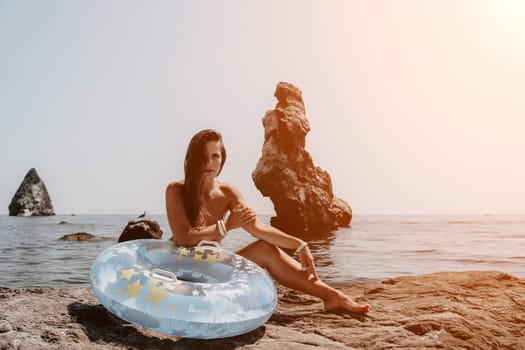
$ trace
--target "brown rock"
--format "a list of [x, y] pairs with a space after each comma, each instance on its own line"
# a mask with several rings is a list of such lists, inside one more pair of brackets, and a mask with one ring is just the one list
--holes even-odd
[[108, 240], [109, 238], [102, 237], [93, 235], [93, 234], [82, 232], [77, 232], [79, 233], [74, 233], [65, 235], [60, 238], [59, 240], [70, 241], [95, 241]]
[[158, 222], [150, 220], [140, 220], [138, 221], [129, 221], [119, 238], [117, 242], [122, 242], [137, 239], [161, 239], [163, 232], [160, 228]]
[[397, 278], [381, 282], [372, 282], [338, 288], [360, 302], [368, 302], [372, 308], [368, 315], [337, 315], [323, 313], [321, 304], [317, 299], [279, 286], [279, 305], [271, 319], [262, 327], [246, 335], [220, 340], [194, 340], [162, 335], [127, 323], [108, 313], [95, 298], [90, 289], [14, 289], [0, 288], [1, 326], [0, 349], [16, 348], [17, 343], [44, 349], [239, 349], [421, 349], [492, 349], [525, 350], [525, 280], [498, 272], [459, 272]]
[[327, 172], [314, 165], [312, 158], [305, 148], [305, 140], [310, 128], [300, 90], [292, 84], [282, 82], [277, 85], [275, 95], [278, 100], [276, 107], [265, 114], [263, 120], [265, 139], [262, 150], [262, 154], [252, 175], [255, 185], [264, 196], [269, 196], [273, 203], [276, 214], [271, 220], [271, 224], [292, 234], [299, 235], [306, 232], [327, 232], [337, 228], [348, 226], [351, 220], [352, 214], [350, 206], [343, 200], [334, 196], [330, 177]]

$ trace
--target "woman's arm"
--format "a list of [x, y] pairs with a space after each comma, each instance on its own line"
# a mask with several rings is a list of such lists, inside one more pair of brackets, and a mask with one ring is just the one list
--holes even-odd
[[285, 233], [277, 228], [265, 224], [258, 219], [253, 223], [249, 224], [243, 227], [249, 233], [258, 238], [282, 248], [291, 249], [297, 249], [303, 242], [301, 239]]
[[[286, 249], [296, 249], [304, 242], [298, 238], [285, 233], [271, 226], [265, 224], [258, 219], [256, 219], [242, 225], [242, 228], [254, 236], [267, 242]], [[240, 192], [230, 184], [228, 189], [233, 200], [230, 203], [230, 207], [231, 215], [226, 222], [227, 228], [230, 224], [230, 218], [238, 211], [245, 211], [250, 210], [245, 204], [245, 202]]]
[[[319, 279], [316, 269], [313, 256], [309, 249], [308, 245], [302, 240], [291, 235], [287, 234], [276, 228], [262, 223], [259, 219], [255, 218], [255, 220], [251, 220], [243, 224], [241, 227], [255, 237], [282, 248], [295, 249], [304, 270], [312, 274], [314, 279]], [[233, 197], [234, 198], [230, 207], [232, 213], [228, 219], [227, 224], [235, 213], [242, 210], [253, 212], [250, 208], [247, 208], [240, 192], [232, 186], [230, 186], [230, 190]]]
[[172, 183], [167, 186], [166, 193], [166, 208], [168, 221], [173, 235], [172, 240], [179, 244], [187, 246], [195, 246], [202, 240], [216, 241], [220, 242], [223, 238], [220, 233], [217, 223], [209, 226], [196, 227], [192, 227], [186, 215], [182, 193], [182, 188], [180, 184]]

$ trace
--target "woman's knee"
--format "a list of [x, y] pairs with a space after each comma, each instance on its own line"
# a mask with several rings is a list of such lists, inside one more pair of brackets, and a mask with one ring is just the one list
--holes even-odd
[[280, 253], [280, 249], [276, 246], [263, 240], [258, 240], [260, 241], [255, 242], [255, 247], [253, 248], [265, 256], [272, 256], [279, 255]]
[[280, 255], [280, 250], [278, 247], [263, 240], [260, 240], [253, 243], [249, 246], [249, 251], [245, 251], [240, 254], [245, 256], [249, 259], [255, 262], [260, 266], [265, 267], [279, 255]]

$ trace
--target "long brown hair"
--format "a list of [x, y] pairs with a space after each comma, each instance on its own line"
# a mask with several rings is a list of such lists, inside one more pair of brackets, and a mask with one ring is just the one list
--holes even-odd
[[189, 143], [185, 158], [184, 166], [185, 180], [183, 190], [183, 195], [186, 215], [189, 221], [192, 226], [197, 226], [199, 214], [201, 210], [202, 204], [200, 198], [201, 185], [200, 185], [207, 159], [206, 143], [210, 141], [221, 142], [221, 151], [222, 161], [219, 171], [219, 175], [226, 160], [226, 151], [223, 143], [221, 133], [211, 129], [207, 129], [199, 132], [193, 136]]

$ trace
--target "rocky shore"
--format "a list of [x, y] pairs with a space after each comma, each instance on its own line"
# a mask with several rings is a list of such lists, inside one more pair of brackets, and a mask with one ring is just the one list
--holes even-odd
[[525, 280], [500, 272], [443, 272], [432, 274], [336, 287], [360, 302], [368, 302], [373, 310], [366, 316], [325, 314], [317, 299], [279, 287], [279, 306], [267, 324], [248, 334], [228, 339], [203, 341], [164, 336], [126, 323], [106, 312], [88, 288], [66, 289], [16, 289], [0, 288], [0, 349], [280, 349], [477, 349], [525, 349]]

